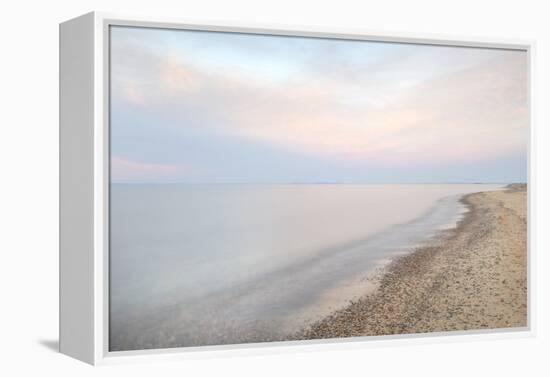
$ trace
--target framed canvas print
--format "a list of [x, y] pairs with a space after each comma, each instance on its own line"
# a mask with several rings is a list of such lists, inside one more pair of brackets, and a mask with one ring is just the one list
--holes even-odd
[[319, 30], [203, 25], [91, 13], [60, 24], [60, 351], [92, 364], [169, 355], [182, 357], [196, 351], [233, 352], [258, 348], [379, 340], [396, 342], [428, 335], [506, 336], [531, 333], [529, 248], [531, 43], [426, 39], [422, 37]]

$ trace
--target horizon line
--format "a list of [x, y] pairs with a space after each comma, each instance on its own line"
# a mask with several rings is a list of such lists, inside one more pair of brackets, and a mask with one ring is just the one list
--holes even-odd
[[141, 182], [143, 181], [135, 182], [131, 182], [109, 181], [109, 184], [139, 184], [162, 185], [178, 184], [179, 185], [313, 185], [311, 184], [320, 185], [365, 185], [404, 184], [408, 184], [412, 185], [417, 184], [528, 184], [528, 181], [491, 181], [487, 182], [473, 181], [472, 182], [466, 181], [430, 182], [338, 182], [322, 181], [300, 182]]

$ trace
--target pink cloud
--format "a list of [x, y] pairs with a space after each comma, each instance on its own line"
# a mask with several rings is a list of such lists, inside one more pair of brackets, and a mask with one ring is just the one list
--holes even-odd
[[252, 79], [230, 70], [213, 72], [177, 60], [172, 54], [149, 65], [154, 69], [143, 77], [153, 77], [147, 89], [139, 91], [127, 83], [125, 94], [129, 102], [145, 104], [171, 117], [172, 123], [184, 127], [188, 124], [184, 121], [190, 112], [180, 113], [181, 103], [193, 103], [193, 113], [207, 114], [219, 122], [198, 122], [203, 127], [211, 127], [217, 132], [318, 157], [398, 166], [468, 162], [493, 158], [525, 148], [527, 141], [528, 112], [526, 94], [526, 54], [498, 51], [489, 59], [481, 59], [472, 66], [421, 79], [395, 82], [384, 78], [383, 85], [371, 79], [351, 83], [336, 76], [324, 76], [316, 80], [292, 80], [276, 85]]
[[116, 156], [111, 156], [111, 176], [113, 181], [118, 182], [147, 182], [163, 180], [164, 181], [174, 181], [189, 176], [193, 169], [185, 166], [172, 164], [144, 163]]

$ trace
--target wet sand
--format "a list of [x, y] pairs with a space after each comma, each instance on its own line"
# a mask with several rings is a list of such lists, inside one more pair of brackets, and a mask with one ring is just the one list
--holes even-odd
[[527, 320], [527, 198], [525, 185], [510, 185], [507, 190], [470, 194], [461, 198], [470, 210], [455, 229], [444, 231], [430, 244], [391, 262], [378, 279], [378, 290], [337, 311], [295, 335], [295, 339], [320, 339], [344, 337], [435, 332], [446, 331], [526, 327]]

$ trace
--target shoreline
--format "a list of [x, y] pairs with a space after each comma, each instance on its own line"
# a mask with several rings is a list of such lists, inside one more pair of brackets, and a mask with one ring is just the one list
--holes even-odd
[[505, 190], [473, 193], [464, 195], [460, 200], [469, 210], [454, 228], [440, 231], [433, 241], [391, 261], [377, 279], [377, 289], [314, 323], [295, 334], [292, 339], [320, 339], [363, 336], [422, 333], [461, 330], [525, 327], [527, 323], [527, 289], [526, 185], [508, 185]]

